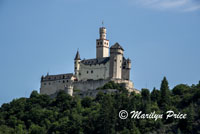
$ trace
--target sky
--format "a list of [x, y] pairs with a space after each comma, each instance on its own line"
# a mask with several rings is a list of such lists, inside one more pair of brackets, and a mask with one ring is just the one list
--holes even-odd
[[176, 84], [197, 84], [200, 79], [200, 6], [199, 0], [102, 0], [100, 1], [90, 0], [0, 0], [0, 93], [0, 104], [7, 103], [14, 99], [21, 97], [28, 97], [33, 90], [39, 91], [40, 85], [40, 79], [42, 75], [51, 74], [72, 73], [73, 69], [74, 57], [78, 48], [81, 58], [95, 58], [96, 54], [96, 39], [99, 38], [99, 29], [102, 25], [102, 20], [107, 30], [107, 37], [110, 41], [110, 46], [117, 42], [125, 49], [124, 56], [130, 58], [132, 62], [131, 79], [134, 83], [135, 89], [147, 88], [151, 90], [155, 87], [159, 90], [162, 78], [166, 75], [171, 90]]

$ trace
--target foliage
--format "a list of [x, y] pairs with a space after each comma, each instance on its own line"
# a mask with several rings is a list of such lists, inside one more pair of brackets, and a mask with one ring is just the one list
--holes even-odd
[[109, 81], [109, 82], [104, 85], [104, 86], [97, 88], [97, 90], [106, 89], [116, 89], [120, 90], [123, 89], [122, 85], [119, 84], [112, 81]]
[[[46, 134], [44, 133], [53, 134], [117, 134], [115, 133], [124, 134], [161, 134], [159, 133], [174, 134], [198, 134], [200, 131], [200, 83], [190, 86], [183, 84], [177, 85], [170, 91], [167, 80], [164, 76], [163, 82], [162, 80], [160, 91], [155, 88], [151, 92], [147, 89], [142, 89], [140, 94], [124, 92], [124, 89], [121, 85], [110, 82], [98, 89], [118, 89], [120, 92], [109, 94], [105, 94], [100, 91], [95, 98], [87, 97], [81, 99], [78, 97], [72, 97], [62, 91], [54, 98], [50, 98], [50, 96], [38, 94], [36, 90], [32, 92], [29, 98], [23, 98], [15, 99], [9, 103], [3, 104], [0, 108], [0, 134]], [[177, 113], [179, 112], [188, 114], [186, 119], [159, 119], [156, 121], [153, 119], [134, 119], [128, 118], [125, 120], [120, 119], [118, 113], [122, 110], [126, 110], [129, 112], [134, 111], [141, 111], [144, 113], [149, 113], [154, 111], [157, 113], [164, 113], [168, 110], [172, 110]]]

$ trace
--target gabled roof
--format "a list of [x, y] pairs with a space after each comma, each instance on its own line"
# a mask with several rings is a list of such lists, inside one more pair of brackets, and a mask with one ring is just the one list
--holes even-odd
[[118, 43], [115, 43], [112, 47], [111, 45], [111, 49], [120, 49], [124, 51], [124, 50], [121, 45], [117, 42]]
[[77, 51], [76, 55], [74, 60], [81, 60], [80, 57], [79, 51]]
[[50, 81], [59, 80], [66, 79], [70, 79], [74, 76], [73, 73], [67, 73], [69, 74], [64, 74], [50, 75], [42, 76], [41, 82], [42, 81]]
[[104, 57], [106, 58], [98, 58], [96, 59], [97, 58], [93, 59], [82, 60], [81, 63], [83, 63], [85, 65], [93, 65], [100, 64], [104, 64], [108, 62], [110, 58], [108, 57]]

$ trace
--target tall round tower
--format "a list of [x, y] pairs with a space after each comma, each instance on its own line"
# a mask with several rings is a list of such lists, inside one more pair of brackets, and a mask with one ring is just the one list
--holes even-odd
[[104, 27], [100, 27], [99, 29], [100, 39], [106, 39], [106, 28]]
[[100, 27], [99, 30], [100, 38], [96, 40], [96, 58], [100, 58], [109, 57], [109, 40], [106, 39], [106, 28], [104, 27]]
[[122, 67], [123, 55], [124, 49], [117, 43], [115, 43], [110, 49], [110, 65], [109, 74], [110, 78], [117, 79], [122, 79]]

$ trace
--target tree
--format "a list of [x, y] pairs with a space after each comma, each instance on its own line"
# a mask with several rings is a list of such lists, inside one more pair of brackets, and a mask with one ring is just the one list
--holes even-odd
[[30, 98], [38, 97], [39, 95], [37, 91], [35, 90], [33, 91], [32, 92], [30, 96]]
[[180, 84], [176, 86], [172, 89], [172, 93], [175, 95], [183, 95], [186, 91], [190, 89], [191, 88], [187, 85], [183, 84]]
[[166, 106], [170, 104], [170, 100], [169, 96], [170, 98], [170, 93], [167, 79], [166, 78], [165, 76], [162, 81], [160, 90], [161, 92], [161, 98], [160, 103], [161, 109], [166, 110]]
[[45, 128], [39, 126], [34, 124], [32, 124], [30, 128], [30, 134], [42, 134], [46, 133], [46, 132]]
[[142, 89], [141, 93], [142, 97], [142, 105], [143, 103], [142, 107], [142, 111], [146, 113], [149, 113], [150, 111], [150, 104], [151, 106], [150, 97], [150, 93], [148, 89]]
[[92, 103], [92, 98], [90, 97], [86, 97], [82, 99], [81, 103], [83, 107], [90, 107]]
[[161, 97], [160, 91], [158, 90], [154, 87], [154, 88], [151, 93], [151, 101], [159, 103], [158, 102], [160, 101]]

